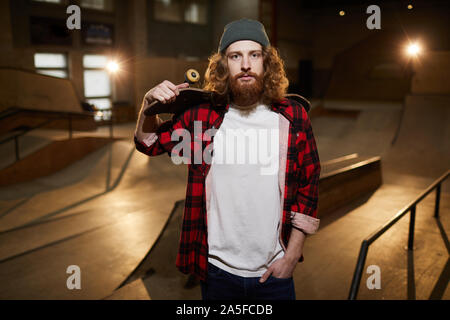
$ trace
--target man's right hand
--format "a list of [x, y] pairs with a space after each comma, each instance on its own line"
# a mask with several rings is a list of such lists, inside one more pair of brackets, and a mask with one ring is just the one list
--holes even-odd
[[157, 115], [149, 116], [145, 116], [144, 113], [154, 101], [158, 101], [164, 104], [169, 103], [174, 101], [179, 94], [179, 89], [189, 87], [189, 83], [182, 83], [178, 85], [175, 85], [169, 81], [165, 80], [150, 90], [145, 94], [143, 103], [138, 118], [135, 134], [137, 138], [141, 140], [145, 139], [148, 134], [156, 131], [159, 125], [163, 122]]
[[164, 104], [173, 102], [179, 94], [179, 89], [189, 87], [189, 83], [183, 83], [176, 85], [169, 81], [165, 80], [150, 90], [145, 94], [145, 98], [148, 104], [150, 104], [156, 100]]

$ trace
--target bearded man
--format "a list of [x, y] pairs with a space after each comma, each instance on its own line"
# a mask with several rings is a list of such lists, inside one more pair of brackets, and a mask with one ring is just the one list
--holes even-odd
[[[157, 116], [145, 117], [143, 113], [155, 99], [165, 104], [175, 100], [180, 88], [186, 88], [188, 84], [175, 85], [167, 80], [148, 91], [144, 98], [135, 133], [136, 149], [150, 156], [172, 152], [176, 143], [171, 137], [176, 130], [183, 129], [194, 133], [194, 122], [200, 122], [203, 136], [207, 135], [207, 130], [215, 130], [215, 134], [201, 144], [201, 151], [210, 148], [213, 161], [202, 160], [201, 164], [188, 163], [188, 182], [181, 238], [176, 264], [181, 272], [191, 274], [201, 279], [202, 299], [295, 299], [293, 273], [297, 263], [303, 261], [303, 249], [306, 236], [317, 231], [319, 224], [317, 216], [318, 190], [320, 163], [310, 121], [304, 108], [297, 102], [284, 98], [288, 84], [283, 64], [275, 48], [271, 46], [263, 25], [255, 20], [244, 19], [228, 23], [220, 40], [218, 52], [211, 56], [205, 76], [205, 89], [213, 91], [227, 99], [228, 103], [220, 105], [204, 104], [189, 109], [167, 121], [163, 121]], [[198, 144], [191, 143], [192, 153], [198, 152]], [[261, 138], [257, 140], [239, 139], [243, 133], [246, 138]], [[236, 137], [241, 143], [236, 144]]]

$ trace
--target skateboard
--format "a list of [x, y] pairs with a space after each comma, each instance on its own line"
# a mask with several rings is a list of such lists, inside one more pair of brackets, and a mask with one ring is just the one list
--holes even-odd
[[[186, 110], [204, 103], [208, 103], [214, 106], [223, 105], [229, 102], [224, 97], [214, 92], [196, 88], [184, 88], [179, 90], [179, 94], [174, 102], [165, 104], [158, 101], [153, 101], [144, 112], [144, 116], [150, 116], [162, 113], [167, 113], [178, 114]], [[294, 100], [301, 104], [308, 113], [311, 107], [310, 103], [307, 99], [297, 94], [286, 94], [285, 98]], [[200, 79], [199, 73], [194, 69], [188, 69], [184, 75], [185, 81], [191, 84], [197, 83]]]
[[[149, 105], [149, 106], [144, 112], [144, 116], [150, 116], [162, 113], [168, 113], [177, 114], [191, 108], [205, 103], [209, 103], [212, 105], [223, 105], [227, 103], [226, 99], [225, 99], [217, 93], [196, 88], [184, 88], [179, 90], [179, 94], [174, 102], [165, 104], [155, 101]], [[310, 109], [310, 104], [307, 99], [297, 94], [286, 94], [284, 97], [296, 101], [304, 107], [308, 113]]]
[[220, 97], [217, 93], [196, 88], [183, 88], [179, 90], [179, 94], [174, 102], [164, 104], [158, 101], [151, 103], [144, 113], [147, 116], [163, 113], [170, 113], [177, 114], [183, 111], [198, 105], [205, 103], [210, 103], [214, 105], [219, 105], [225, 103]]

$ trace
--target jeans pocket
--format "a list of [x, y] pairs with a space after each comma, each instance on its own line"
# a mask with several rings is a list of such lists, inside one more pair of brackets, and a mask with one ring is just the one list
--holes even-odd
[[269, 277], [269, 281], [271, 279], [274, 281], [285, 282], [294, 280], [293, 279], [293, 277], [285, 278], [278, 278], [272, 275], [270, 275]]
[[208, 263], [208, 276], [215, 277], [220, 277], [223, 272], [223, 270], [210, 263]]

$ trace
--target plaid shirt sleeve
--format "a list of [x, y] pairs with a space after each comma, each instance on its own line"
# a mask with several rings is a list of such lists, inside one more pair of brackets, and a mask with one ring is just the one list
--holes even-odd
[[[169, 120], [164, 121], [158, 128], [155, 133], [150, 133], [146, 138], [141, 141], [134, 135], [134, 140], [137, 150], [149, 156], [156, 156], [167, 152], [170, 157], [173, 148], [179, 141], [172, 139], [172, 135], [174, 131], [179, 130], [183, 130], [188, 128], [189, 118], [189, 112], [185, 112], [180, 115], [175, 115]], [[182, 137], [182, 134], [178, 135]]]
[[291, 222], [293, 226], [302, 230], [307, 234], [314, 234], [318, 229], [320, 220], [317, 217], [318, 193], [319, 178], [321, 169], [320, 164], [319, 157], [312, 129], [311, 123], [306, 111], [302, 107], [302, 112], [303, 130], [300, 130], [297, 140], [297, 144], [299, 149], [298, 158], [299, 167], [298, 187], [296, 197], [291, 209]]

